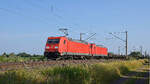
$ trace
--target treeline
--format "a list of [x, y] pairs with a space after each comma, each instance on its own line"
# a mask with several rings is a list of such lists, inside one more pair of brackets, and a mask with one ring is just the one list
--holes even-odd
[[4, 52], [1, 56], [0, 54], [0, 56], [5, 57], [43, 57], [43, 55], [38, 55], [34, 54], [32, 55], [24, 52], [20, 53], [17, 54], [13, 53], [8, 54]]
[[[128, 56], [130, 58], [134, 58], [138, 59], [145, 58], [150, 58], [150, 55], [148, 54], [144, 54], [144, 56], [141, 52], [137, 51], [133, 51], [135, 52], [131, 52]], [[110, 53], [109, 51], [108, 56], [115, 57], [127, 57], [125, 55], [115, 54], [111, 52]]]
[[14, 54], [16, 53], [9, 53], [11, 54], [4, 53], [1, 55], [0, 56], [0, 63], [5, 62], [19, 62], [32, 61], [38, 61], [45, 60], [44, 56], [42, 55], [37, 55], [33, 54], [33, 55], [25, 53], [26, 52], [21, 52], [23, 53]]

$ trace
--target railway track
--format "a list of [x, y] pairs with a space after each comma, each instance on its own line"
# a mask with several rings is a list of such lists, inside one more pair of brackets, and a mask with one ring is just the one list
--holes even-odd
[[14, 62], [0, 63], [0, 71], [13, 70], [15, 70], [23, 68], [30, 68], [28, 69], [33, 68], [42, 67], [57, 66], [63, 66], [75, 64], [90, 64], [102, 62], [107, 62], [118, 61], [122, 61], [118, 59], [119, 60], [113, 59], [108, 59], [110, 60], [103, 59], [99, 59], [101, 60], [62, 60], [56, 61], [52, 60], [46, 61], [35, 61], [21, 62]]

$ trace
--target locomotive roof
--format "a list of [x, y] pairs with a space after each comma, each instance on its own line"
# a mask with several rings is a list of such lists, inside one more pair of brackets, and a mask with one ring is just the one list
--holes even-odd
[[100, 47], [107, 48], [103, 45], [97, 45], [94, 43], [89, 43], [91, 44], [95, 44], [95, 45]]
[[[69, 38], [68, 37], [69, 40], [81, 43], [88, 44], [88, 42], [87, 42], [83, 40], [82, 41], [80, 40]], [[90, 43], [91, 44], [95, 44], [95, 45], [100, 47], [107, 48], [105, 46], [101, 45], [97, 45], [94, 43]]]
[[106, 48], [104, 45], [95, 45], [101, 47]]
[[68, 41], [69, 40], [76, 42], [87, 44], [89, 43], [83, 40], [73, 39], [68, 37]]
[[[87, 42], [83, 40], [74, 39], [69, 37], [63, 36], [59, 36], [61, 37], [55, 37], [57, 38], [64, 37], [68, 38], [68, 40], [81, 43], [88, 44], [88, 42]], [[95, 44], [95, 45], [100, 47], [107, 48], [105, 46], [101, 45], [97, 45], [94, 43], [90, 43], [91, 44]]]
[[[88, 42], [87, 42], [83, 40], [74, 39], [67, 37], [68, 39], [69, 40], [81, 43], [88, 44]], [[105, 46], [101, 45], [97, 45], [94, 43], [90, 43], [91, 44], [95, 44], [95, 45], [100, 47], [107, 48]]]

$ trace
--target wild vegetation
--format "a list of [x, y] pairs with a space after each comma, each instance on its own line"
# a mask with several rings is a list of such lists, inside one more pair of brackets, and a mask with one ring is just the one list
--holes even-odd
[[[1, 55], [0, 56], [0, 63], [5, 62], [18, 62], [33, 61], [39, 61], [46, 60], [46, 57], [45, 59], [43, 55], [37, 55], [33, 54], [33, 55], [25, 53], [26, 52], [21, 52], [23, 53], [14, 54], [16, 53], [9, 53], [11, 54], [4, 53]], [[130, 59], [134, 59], [149, 58], [150, 56], [148, 55], [144, 56], [139, 52], [131, 52], [129, 55]], [[109, 53], [109, 56], [114, 56], [115, 57], [120, 56], [118, 55], [113, 53]], [[119, 55], [123, 57], [126, 57], [123, 55]]]
[[34, 55], [36, 54], [32, 55], [28, 54], [24, 52], [22, 53], [17, 53], [19, 54], [12, 53], [8, 54], [4, 53], [1, 55], [0, 56], [0, 63], [3, 62], [19, 62], [30, 61], [34, 61], [38, 60], [36, 61], [40, 60], [44, 60], [44, 56], [42, 55]]
[[139, 69], [133, 70], [132, 73], [134, 74], [130, 74], [126, 75], [126, 79], [128, 80], [124, 80], [123, 83], [124, 84], [138, 84], [140, 82], [142, 84], [149, 84], [150, 76], [149, 78], [149, 73], [150, 69], [149, 62], [147, 62], [143, 65], [145, 66], [143, 66]]
[[[131, 52], [128, 56], [129, 56], [129, 59], [145, 59], [143, 58], [149, 59], [150, 57], [150, 55], [145, 53], [144, 56], [141, 52], [137, 51], [135, 51]], [[125, 57], [125, 55], [121, 55], [115, 54], [111, 52], [110, 53], [109, 51], [108, 56], [113, 57]]]
[[142, 66], [147, 60], [130, 60], [126, 61], [117, 61], [105, 63], [88, 64], [72, 65], [68, 65], [51, 67], [45, 68], [47, 67], [40, 67], [37, 69], [26, 69], [11, 71], [0, 72], [0, 84], [109, 84], [114, 80], [118, 78], [122, 75], [126, 74], [132, 70], [138, 68]]

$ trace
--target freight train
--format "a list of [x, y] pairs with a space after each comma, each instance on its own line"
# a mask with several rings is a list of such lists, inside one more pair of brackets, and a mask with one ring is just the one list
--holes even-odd
[[44, 54], [44, 56], [48, 58], [49, 59], [65, 58], [96, 58], [107, 57], [108, 53], [108, 52], [107, 48], [100, 46], [97, 45], [92, 43], [84, 42], [86, 41], [74, 40], [74, 39], [63, 36], [61, 37], [48, 37], [48, 39], [46, 43]]

